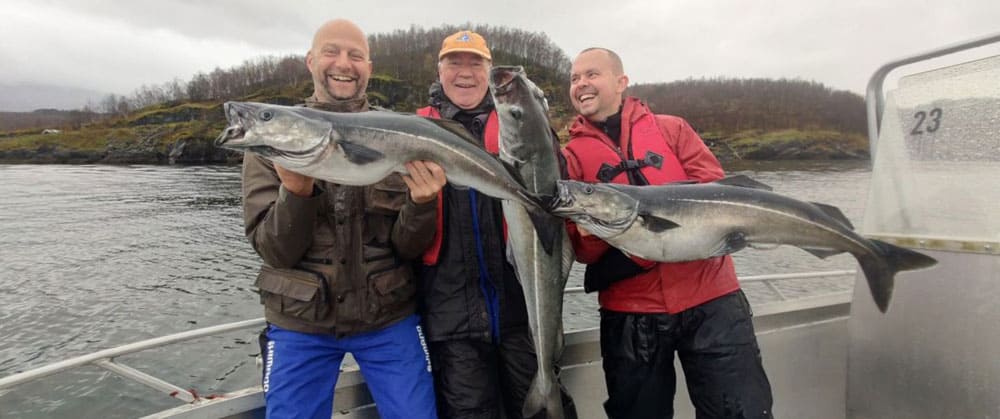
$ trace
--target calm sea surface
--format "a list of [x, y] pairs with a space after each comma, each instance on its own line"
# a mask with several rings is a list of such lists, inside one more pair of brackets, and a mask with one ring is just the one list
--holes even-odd
[[[63, 359], [153, 337], [263, 316], [252, 283], [260, 262], [242, 234], [239, 167], [0, 165], [0, 362], [0, 377]], [[177, 405], [175, 400], [96, 368], [83, 368], [0, 393], [0, 417], [134, 417]], [[186, 388], [196, 388], [200, 394], [223, 393], [252, 385], [258, 381], [256, 331], [243, 331], [123, 357], [124, 363]], [[745, 174], [772, 186], [776, 192], [804, 200], [837, 205], [855, 224], [860, 226], [870, 175], [866, 162], [810, 162], [728, 165], [729, 174]], [[734, 255], [740, 276], [856, 268], [854, 260], [846, 254], [822, 260], [788, 246], [770, 250], [747, 249]], [[850, 290], [854, 277], [783, 281], [777, 287], [786, 297], [793, 298]], [[568, 295], [564, 315], [568, 331], [597, 326], [596, 295]], [[753, 305], [780, 300], [775, 292], [759, 282], [743, 285]], [[577, 266], [568, 286], [581, 286], [582, 270]]]

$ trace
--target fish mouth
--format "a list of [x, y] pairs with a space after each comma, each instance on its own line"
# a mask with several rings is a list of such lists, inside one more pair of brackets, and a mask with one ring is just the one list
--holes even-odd
[[234, 148], [242, 148], [238, 142], [239, 140], [243, 139], [246, 133], [242, 125], [231, 125], [224, 129], [222, 133], [215, 139], [214, 144], [217, 147]]
[[575, 202], [575, 198], [570, 190], [562, 181], [557, 181], [557, 194], [548, 201], [547, 210], [554, 215], [565, 215], [576, 212], [572, 208]]
[[223, 130], [214, 142], [215, 147], [220, 147], [238, 150], [248, 148], [252, 148], [252, 146], [241, 141], [245, 136], [252, 124], [251, 116], [253, 113], [253, 108], [237, 102], [226, 102], [223, 106], [225, 115], [230, 125]]
[[519, 77], [524, 75], [524, 68], [521, 66], [499, 66], [493, 68], [490, 73], [490, 86], [494, 96], [503, 96], [510, 93], [513, 88], [513, 81]]

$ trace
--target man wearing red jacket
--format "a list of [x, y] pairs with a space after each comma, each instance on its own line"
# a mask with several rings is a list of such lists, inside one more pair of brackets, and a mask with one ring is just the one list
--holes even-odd
[[[609, 398], [604, 405], [609, 418], [660, 418], [673, 416], [673, 397], [676, 388], [673, 355], [676, 351], [684, 370], [690, 396], [699, 418], [771, 418], [772, 395], [753, 330], [749, 304], [741, 291], [730, 256], [680, 263], [658, 263], [627, 256], [572, 223], [567, 224], [579, 262], [588, 264], [584, 280], [588, 292], [598, 291], [601, 310], [601, 348]], [[571, 140], [564, 149], [570, 178], [588, 182], [608, 182], [637, 185], [657, 185], [680, 181], [711, 182], [725, 176], [718, 161], [686, 121], [676, 116], [655, 115], [637, 98], [623, 96], [628, 83], [620, 58], [612, 50], [592, 48], [582, 51], [573, 62], [570, 88], [571, 102], [579, 114], [570, 129]]]

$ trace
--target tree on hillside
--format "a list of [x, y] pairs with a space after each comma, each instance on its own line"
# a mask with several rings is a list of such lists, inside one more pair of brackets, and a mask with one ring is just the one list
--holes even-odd
[[481, 34], [486, 38], [492, 53], [494, 65], [522, 65], [531, 79], [544, 90], [552, 104], [568, 109], [568, 77], [570, 62], [565, 53], [543, 33], [498, 26], [465, 24], [461, 26], [447, 25], [426, 29], [416, 26], [387, 33], [375, 34], [368, 36], [375, 73], [388, 75], [415, 87], [403, 102], [387, 104], [403, 111], [410, 111], [427, 103], [428, 86], [437, 78], [437, 54], [444, 38], [458, 31], [467, 29]]
[[684, 116], [698, 131], [735, 132], [750, 129], [769, 131], [783, 129], [826, 129], [848, 132], [864, 133], [866, 129], [864, 102], [862, 96], [846, 91], [836, 91], [816, 82], [799, 80], [713, 78], [709, 79], [690, 79], [668, 83], [632, 85], [629, 93], [645, 100], [655, 112]]
[[[369, 39], [375, 75], [368, 91], [378, 104], [403, 111], [409, 111], [426, 104], [428, 87], [436, 77], [437, 53], [444, 38], [459, 30], [470, 29], [482, 34], [489, 40], [495, 64], [523, 65], [531, 78], [548, 94], [551, 104], [560, 109], [568, 109], [568, 85], [569, 59], [545, 34], [498, 26], [468, 25], [461, 26], [447, 25], [429, 29], [413, 26], [406, 30], [370, 35]], [[120, 114], [122, 109], [140, 109], [160, 103], [188, 100], [192, 101], [229, 100], [253, 94], [263, 89], [295, 87], [311, 79], [303, 55], [289, 55], [280, 57], [271, 56], [248, 59], [238, 66], [228, 69], [215, 68], [210, 73], [198, 72], [186, 84], [176, 79], [161, 85], [141, 86], [129, 96], [108, 95], [100, 104], [108, 114]]]

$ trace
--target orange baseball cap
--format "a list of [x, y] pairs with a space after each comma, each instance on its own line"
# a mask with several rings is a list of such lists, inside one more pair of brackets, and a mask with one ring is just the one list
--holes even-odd
[[444, 39], [439, 55], [439, 60], [447, 54], [455, 52], [469, 52], [479, 55], [488, 60], [492, 60], [491, 54], [485, 39], [477, 33], [468, 30], [464, 30], [451, 35]]

